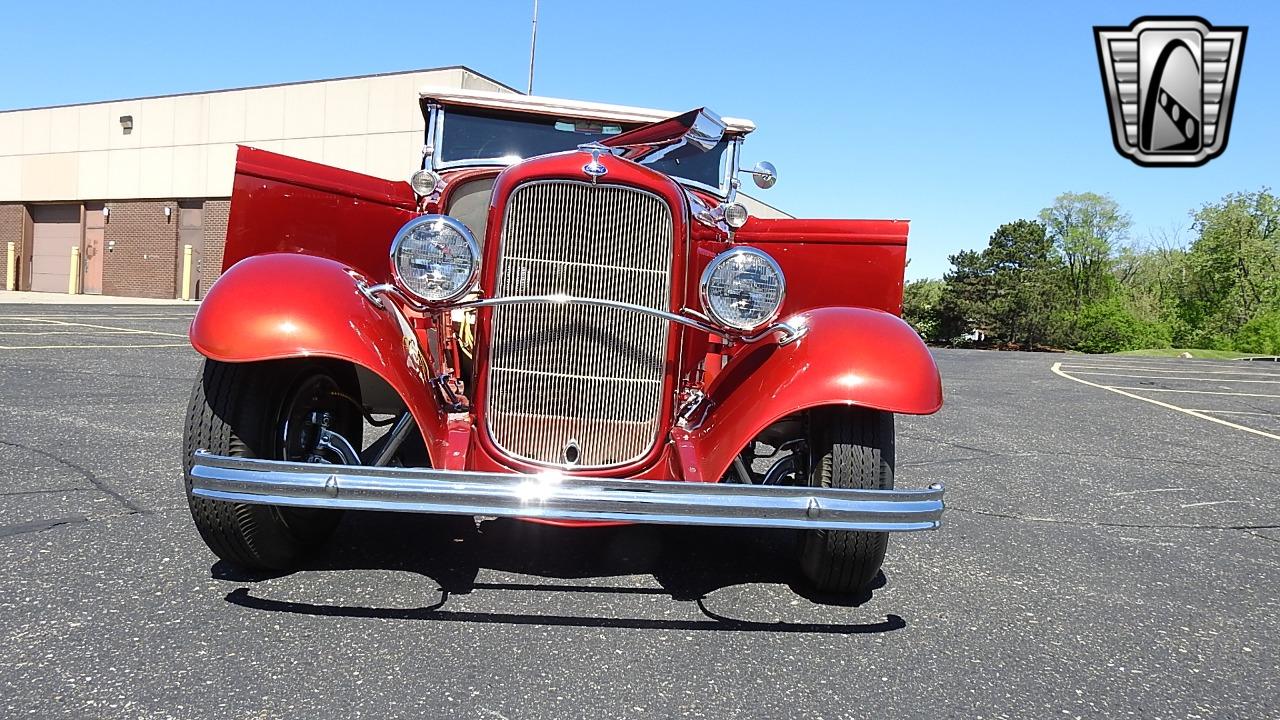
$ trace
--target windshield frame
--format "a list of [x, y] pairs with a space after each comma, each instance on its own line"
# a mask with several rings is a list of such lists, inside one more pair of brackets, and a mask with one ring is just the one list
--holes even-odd
[[[430, 169], [439, 171], [467, 167], [509, 167], [530, 158], [512, 157], [463, 159], [445, 161], [441, 159], [441, 149], [444, 145], [446, 124], [445, 119], [448, 114], [448, 108], [432, 102], [428, 107], [428, 115], [426, 131], [427, 137], [424, 149], [423, 168], [430, 162]], [[729, 141], [725, 150], [724, 169], [718, 187], [695, 180], [668, 173], [664, 173], [682, 185], [694, 187], [722, 198], [727, 198], [735, 175], [742, 139], [742, 135], [725, 135]]]

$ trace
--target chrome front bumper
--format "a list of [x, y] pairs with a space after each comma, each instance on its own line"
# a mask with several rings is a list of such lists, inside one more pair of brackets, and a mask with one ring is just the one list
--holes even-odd
[[190, 476], [194, 496], [221, 501], [285, 506], [591, 521], [621, 521], [662, 524], [881, 531], [909, 531], [935, 529], [940, 525], [944, 504], [941, 484], [920, 490], [861, 490], [668, 481], [648, 481], [570, 476], [552, 472], [530, 475], [426, 469], [311, 464], [222, 456], [196, 451]]

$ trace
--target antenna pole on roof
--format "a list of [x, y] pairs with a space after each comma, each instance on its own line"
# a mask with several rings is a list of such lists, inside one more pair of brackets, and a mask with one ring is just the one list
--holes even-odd
[[536, 47], [538, 0], [534, 0], [533, 5], [533, 10], [529, 67], [527, 93], [531, 95], [533, 91], [534, 67], [534, 63]]

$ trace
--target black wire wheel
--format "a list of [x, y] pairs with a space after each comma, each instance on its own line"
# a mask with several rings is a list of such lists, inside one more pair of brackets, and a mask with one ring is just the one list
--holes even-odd
[[[193, 519], [204, 542], [220, 559], [249, 570], [290, 570], [330, 538], [342, 511], [223, 502], [193, 496], [190, 475], [193, 452], [199, 448], [215, 454], [304, 462], [351, 463], [350, 451], [359, 449], [363, 422], [354, 370], [340, 363], [316, 360], [226, 363], [206, 359], [191, 394], [183, 445], [186, 496]], [[321, 442], [325, 431], [337, 434], [342, 442]]]

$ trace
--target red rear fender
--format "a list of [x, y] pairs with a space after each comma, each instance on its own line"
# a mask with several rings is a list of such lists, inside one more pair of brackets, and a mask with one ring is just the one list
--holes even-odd
[[308, 255], [275, 253], [254, 256], [236, 263], [217, 280], [200, 306], [189, 333], [193, 347], [207, 358], [225, 362], [248, 362], [307, 357], [326, 357], [347, 361], [367, 369], [386, 381], [404, 400], [424, 434], [434, 466], [444, 468], [446, 441], [446, 413], [427, 387], [427, 365], [413, 332], [391, 313], [372, 304], [357, 290], [357, 281], [346, 266], [331, 260]]
[[943, 404], [940, 376], [929, 350], [907, 323], [887, 312], [862, 308], [827, 307], [811, 310], [793, 318], [808, 325], [808, 331], [801, 339], [782, 347], [767, 339], [735, 356], [708, 388], [709, 414], [687, 435], [688, 458], [697, 458], [700, 479], [715, 481], [726, 472], [735, 455], [765, 429], [788, 415], [817, 406], [838, 404], [853, 405], [906, 414], [931, 414]]

